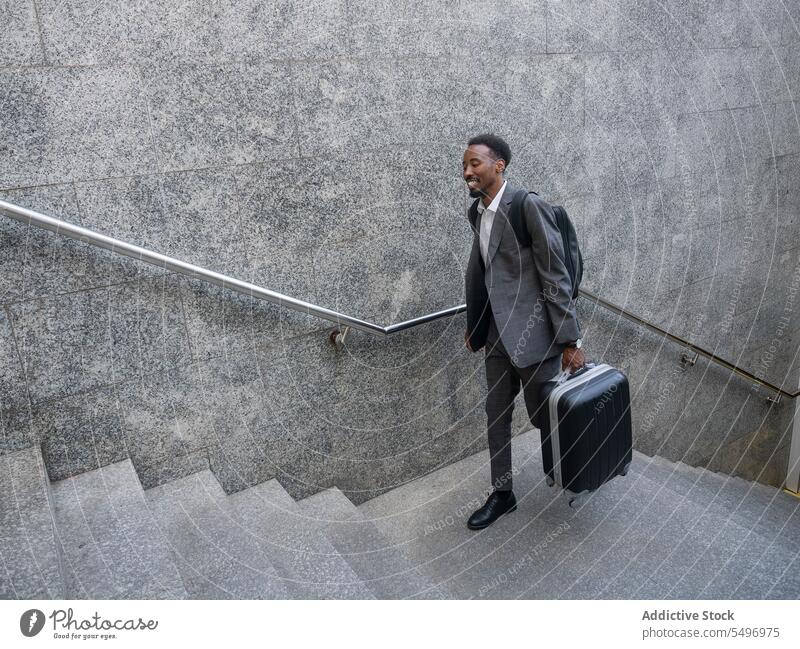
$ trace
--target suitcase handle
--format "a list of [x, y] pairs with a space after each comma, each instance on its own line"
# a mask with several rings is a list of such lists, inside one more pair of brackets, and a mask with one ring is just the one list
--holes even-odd
[[561, 384], [568, 380], [575, 378], [583, 374], [587, 371], [595, 367], [595, 362], [587, 362], [580, 368], [574, 372], [571, 373], [568, 369], [564, 370], [554, 377], [552, 380], [559, 384]]

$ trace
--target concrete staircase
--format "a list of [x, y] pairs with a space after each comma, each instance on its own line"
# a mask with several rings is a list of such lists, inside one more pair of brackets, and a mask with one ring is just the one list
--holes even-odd
[[515, 487], [519, 508], [484, 531], [472, 532], [465, 527], [466, 518], [486, 497], [488, 455], [485, 451], [394, 489], [357, 507], [334, 487], [296, 503], [275, 480], [227, 496], [211, 472], [204, 471], [144, 492], [129, 460], [52, 484], [48, 482], [37, 448], [2, 455], [0, 475], [0, 553], [4, 570], [0, 575], [1, 598], [142, 598], [254, 599], [537, 598], [797, 598], [800, 594], [800, 500], [770, 487], [636, 453], [630, 472], [588, 496], [578, 509], [570, 508], [564, 495], [546, 485], [542, 475], [538, 432], [532, 431], [514, 439]]

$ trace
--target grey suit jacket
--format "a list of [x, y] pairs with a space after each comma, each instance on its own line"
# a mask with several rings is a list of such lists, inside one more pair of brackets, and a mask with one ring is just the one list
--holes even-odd
[[472, 349], [478, 349], [486, 343], [484, 323], [491, 309], [503, 345], [515, 366], [526, 367], [562, 352], [565, 344], [581, 337], [572, 292], [572, 284], [565, 264], [563, 244], [551, 206], [538, 196], [528, 194], [522, 205], [523, 220], [531, 236], [531, 246], [521, 247], [507, 218], [510, 205], [518, 188], [508, 183], [493, 221], [488, 247], [488, 263], [485, 270], [479, 245], [480, 214], [475, 223], [469, 222], [475, 235], [465, 277], [468, 319]]

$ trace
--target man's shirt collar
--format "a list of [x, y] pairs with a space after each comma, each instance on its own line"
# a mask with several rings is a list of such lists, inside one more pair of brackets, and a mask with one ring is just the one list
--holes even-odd
[[[505, 188], [507, 184], [507, 181], [504, 182], [500, 189], [490, 204], [488, 209], [494, 213], [496, 213]], [[477, 206], [478, 214], [482, 214], [485, 208], [482, 197], [479, 201]]]

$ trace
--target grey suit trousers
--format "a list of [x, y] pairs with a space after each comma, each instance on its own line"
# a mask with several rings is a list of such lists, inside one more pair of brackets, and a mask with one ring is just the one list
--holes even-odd
[[516, 367], [512, 363], [509, 355], [503, 346], [493, 317], [490, 318], [485, 351], [485, 363], [488, 392], [486, 402], [488, 445], [490, 453], [491, 477], [493, 487], [497, 490], [511, 490], [513, 486], [512, 474], [511, 440], [512, 416], [515, 398], [522, 384], [527, 413], [532, 424], [538, 428], [539, 416], [546, 416], [540, 397], [541, 385], [556, 375], [561, 370], [561, 355], [557, 354], [528, 367]]

